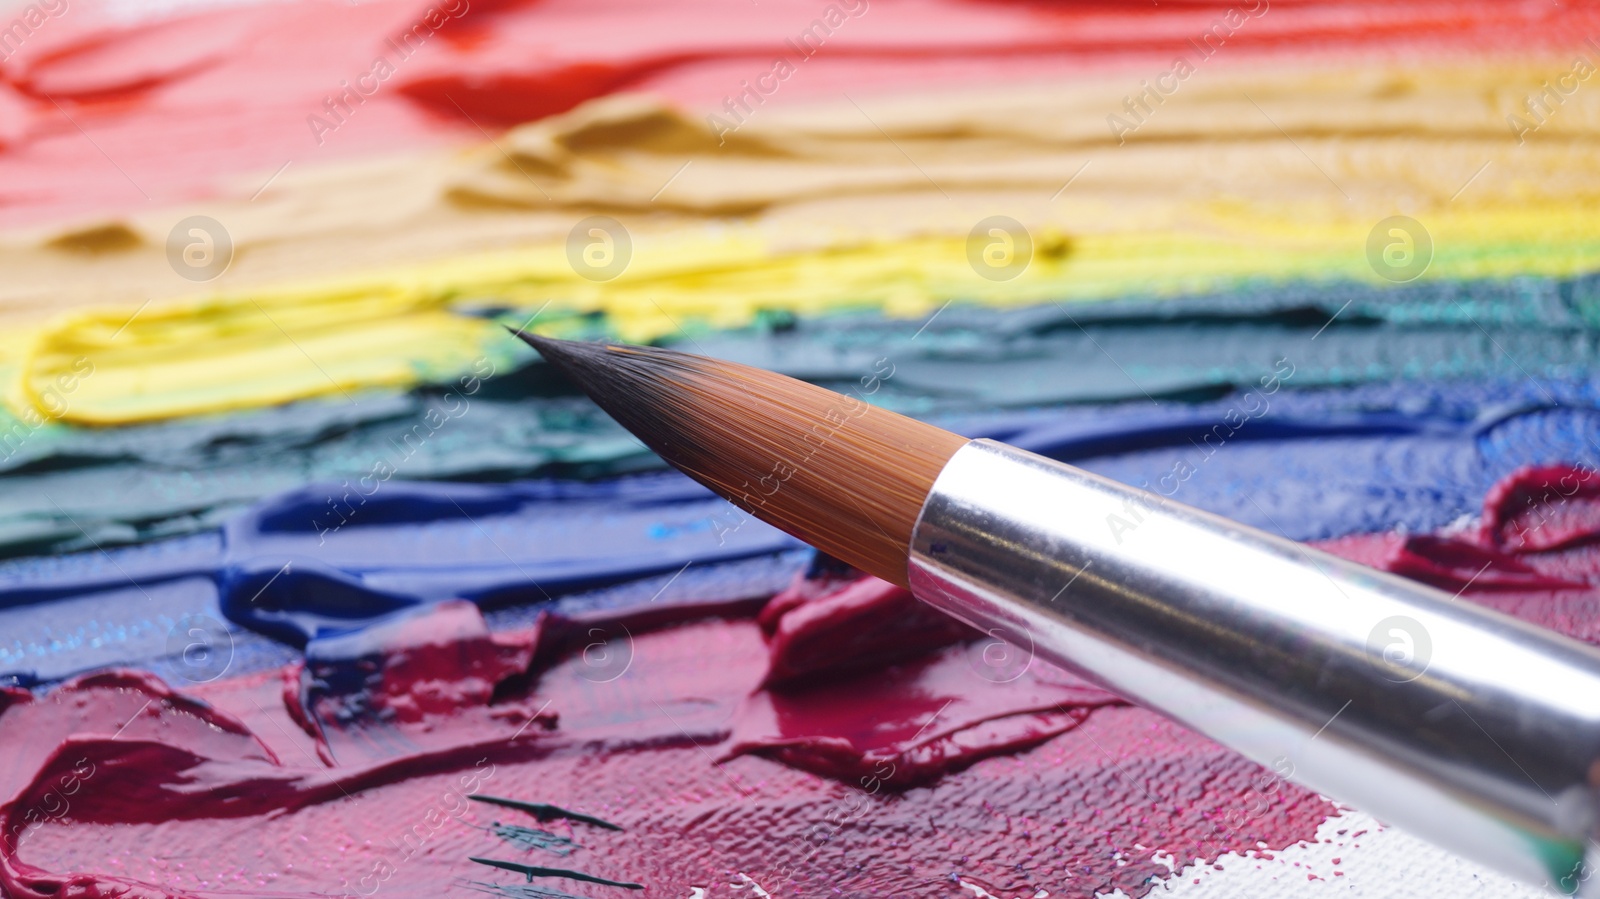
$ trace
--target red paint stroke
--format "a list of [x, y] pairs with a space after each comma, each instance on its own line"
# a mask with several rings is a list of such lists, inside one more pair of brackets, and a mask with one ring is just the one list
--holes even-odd
[[[717, 107], [728, 96], [747, 114], [767, 102], [767, 96], [836, 92], [841, 85], [969, 87], [1007, 82], [1022, 83], [1092, 68], [1170, 67], [1176, 54], [1212, 63], [1212, 56], [1239, 62], [1307, 53], [1456, 52], [1551, 45], [1549, 12], [1524, 7], [1424, 2], [1382, 5], [1352, 2], [1234, 4], [1235, 22], [1217, 29], [1228, 4], [1180, 3], [1139, 7], [1107, 2], [1066, 4], [956, 0], [840, 0], [810, 9], [764, 8], [729, 0], [690, 21], [680, 7], [658, 3], [600, 5], [629, 20], [628, 26], [554, 2], [525, 7], [498, 16], [481, 41], [434, 56], [404, 78], [404, 93], [443, 112], [462, 110], [507, 125], [566, 110], [575, 101], [623, 89], [652, 89], [731, 118], [734, 111]], [[814, 78], [829, 85], [825, 92], [804, 83]], [[547, 41], [552, 32], [564, 35], [559, 46]], [[780, 72], [779, 61], [788, 62], [792, 75]]]
[[409, 753], [462, 744], [464, 734], [494, 733], [497, 723], [515, 719], [520, 723], [537, 715], [540, 728], [555, 727], [554, 719], [513, 702], [490, 704], [497, 685], [527, 671], [533, 655], [533, 634], [490, 635], [476, 606], [457, 599], [428, 609], [427, 614], [404, 616], [347, 637], [312, 641], [304, 663], [291, 666], [284, 679], [284, 706], [292, 719], [317, 740], [319, 758], [327, 764], [347, 766], [375, 763], [396, 755], [398, 745]]
[[[226, 9], [150, 23], [135, 29], [109, 27], [99, 31], [86, 33], [60, 47], [45, 47], [34, 53], [21, 52], [7, 78], [18, 90], [41, 101], [68, 101], [108, 100], [148, 93], [163, 85], [183, 79], [198, 77], [222, 64], [244, 42], [248, 42], [251, 19]], [[39, 30], [48, 39], [52, 23], [46, 22]]]
[[933, 649], [976, 636], [972, 629], [916, 600], [909, 591], [883, 581], [856, 574], [852, 577], [799, 578], [794, 586], [773, 597], [757, 619], [770, 640], [772, 661], [762, 685], [770, 687], [852, 670], [881, 668], [884, 664], [915, 658]]
[[[655, 93], [705, 114], [822, 98], [837, 102], [840, 91], [967, 90], [988, 85], [1041, 83], [1094, 71], [1129, 72], [1129, 90], [1194, 46], [1230, 8], [1225, 4], [1172, 2], [1143, 7], [1112, 3], [1053, 4], [1012, 0], [855, 0], [806, 8], [732, 0], [711, 0], [689, 7], [663, 0], [393, 0], [359, 3], [331, 0], [242, 5], [129, 24], [110, 21], [87, 0], [75, 0], [58, 14], [39, 13], [0, 65], [0, 227], [201, 199], [220, 190], [249, 194], [287, 163], [305, 165], [483, 140], [484, 131], [536, 119], [623, 89]], [[1585, 4], [1543, 5], [1500, 0], [1469, 5], [1437, 0], [1386, 3], [1339, 0], [1263, 3], [1260, 17], [1247, 14], [1206, 65], [1258, 65], [1265, 61], [1459, 59], [1473, 55], [1576, 49], [1581, 36], [1600, 34], [1600, 10]], [[793, 70], [774, 81], [780, 59]]]
[[[1142, 897], [1169, 871], [1155, 856], [1210, 862], [1230, 850], [1263, 855], [1313, 836], [1328, 805], [1205, 739], [1038, 663], [1016, 669], [989, 665], [983, 641], [960, 638], [906, 659], [881, 613], [905, 608], [894, 587], [837, 576], [781, 593], [758, 622], [750, 604], [653, 608], [647, 617], [546, 618], [531, 632], [489, 635], [473, 607], [459, 602], [360, 636], [318, 642], [286, 708], [273, 675], [220, 680], [179, 695], [151, 676], [118, 671], [75, 680], [43, 696], [12, 689], [0, 696], [0, 890], [19, 899], [68, 896], [463, 895], [475, 884], [513, 882], [466, 860], [472, 855], [563, 867], [617, 880], [639, 880], [668, 895], [753, 882], [776, 895], [967, 895], [963, 881], [999, 895], [1089, 896], [1118, 889]], [[1361, 535], [1321, 544], [1344, 556], [1459, 589], [1465, 598], [1600, 643], [1600, 559], [1589, 523], [1600, 521], [1600, 491], [1568, 491], [1575, 469], [1520, 471], [1490, 493], [1482, 528], [1438, 535]], [[618, 834], [466, 801], [471, 791], [555, 804], [622, 824]], [[579, 846], [559, 862], [495, 835], [494, 822], [551, 829]], [[831, 634], [850, 650], [831, 657], [820, 650]], [[587, 896], [584, 885], [557, 880], [548, 885]], [[1520, 529], [1514, 548], [1500, 545], [1514, 520]], [[318, 759], [307, 730], [333, 751]], [[795, 676], [761, 686], [782, 666]]]
[[1540, 552], [1568, 548], [1593, 539], [1600, 533], [1600, 473], [1591, 468], [1580, 469], [1563, 466], [1526, 466], [1497, 484], [1485, 499], [1484, 528], [1479, 539], [1490, 545], [1525, 552]]

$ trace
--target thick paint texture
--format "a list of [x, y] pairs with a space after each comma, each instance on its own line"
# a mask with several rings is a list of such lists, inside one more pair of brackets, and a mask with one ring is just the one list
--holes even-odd
[[771, 644], [771, 661], [762, 685], [774, 687], [801, 683], [818, 673], [837, 673], [917, 657], [957, 640], [973, 636], [969, 628], [920, 604], [905, 590], [875, 578], [866, 578], [825, 556], [818, 559], [824, 563], [767, 603], [758, 619]]
[[[757, 620], [739, 608], [684, 605], [625, 618], [548, 619], [534, 632], [489, 635], [471, 605], [449, 604], [350, 637], [314, 642], [275, 698], [271, 676], [219, 682], [195, 691], [206, 703], [176, 695], [150, 676], [110, 673], [73, 682], [41, 696], [13, 689], [0, 716], [0, 740], [6, 752], [0, 877], [14, 896], [153, 894], [208, 896], [240, 889], [286, 895], [363, 892], [378, 879], [398, 895], [438, 895], [474, 881], [510, 885], [511, 879], [473, 868], [468, 854], [553, 866], [554, 850], [511, 837], [510, 823], [574, 841], [560, 867], [675, 892], [743, 882], [901, 896], [963, 881], [989, 889], [1081, 897], [1115, 889], [1143, 896], [1166, 853], [1184, 861], [1264, 843], [1275, 849], [1309, 835], [1325, 811], [1318, 799], [1205, 742], [1032, 659], [992, 655], [984, 640], [960, 639], [907, 660], [895, 641], [857, 640], [855, 655], [830, 661], [812, 654], [803, 684], [760, 684], [806, 640], [855, 630], [870, 607], [903, 611], [900, 592], [823, 570], [774, 600]], [[1356, 536], [1323, 544], [1333, 552], [1462, 591], [1463, 596], [1593, 641], [1597, 577], [1594, 470], [1545, 466], [1518, 471], [1491, 492], [1480, 524], [1431, 536]], [[621, 824], [615, 835], [467, 803], [470, 791], [552, 803]], [[194, 849], [181, 862], [150, 852], [152, 838]]]
[[[849, 878], [861, 888], [889, 895], [959, 873], [978, 882], [1004, 883], [1023, 856], [994, 825], [1005, 818], [1035, 820], [1045, 864], [1032, 877], [1137, 885], [1158, 865], [1118, 866], [1097, 837], [1106, 814], [1124, 817], [1101, 798], [1080, 795], [1087, 772], [1107, 767], [1096, 744], [1124, 754], [1168, 729], [1151, 719], [1112, 717], [1088, 743], [1019, 766], [1004, 760], [983, 774], [968, 765], [993, 753], [1030, 746], [1076, 726], [1111, 698], [1053, 672], [1023, 672], [1010, 689], [973, 667], [963, 646], [891, 670], [877, 709], [887, 726], [866, 729], [847, 720], [857, 684], [850, 679], [801, 695], [772, 735], [754, 689], [768, 660], [759, 629], [749, 618], [692, 622], [652, 631], [634, 620], [625, 665], [593, 651], [594, 629], [626, 627], [629, 621], [583, 622], [575, 648], [520, 680], [501, 681], [492, 703], [480, 675], [499, 668], [508, 641], [471, 636], [470, 606], [439, 611], [389, 632], [379, 652], [348, 655], [346, 672], [365, 684], [335, 704], [322, 694], [305, 726], [339, 763], [327, 769], [288, 734], [292, 713], [267, 710], [271, 692], [220, 684], [203, 691], [224, 725], [229, 704], [246, 705], [282, 764], [256, 749], [194, 739], [169, 719], [184, 714], [130, 679], [115, 696], [75, 683], [6, 712], [4, 734], [17, 734], [10, 716], [55, 701], [90, 719], [139, 719], [114, 739], [78, 723], [69, 767], [45, 747], [6, 747], [47, 789], [22, 788], [11, 823], [17, 847], [0, 870], [17, 896], [41, 896], [72, 885], [93, 896], [128, 887], [197, 896], [251, 888], [287, 895], [366, 890], [362, 877], [387, 870], [399, 875], [385, 887], [407, 896], [460, 890], [462, 878], [512, 883], [471, 868], [467, 854], [540, 863], [540, 855], [494, 834], [493, 821], [534, 827], [537, 821], [502, 809], [467, 810], [459, 795], [471, 789], [548, 801], [618, 822], [625, 836], [542, 823], [580, 845], [561, 865], [676, 892], [728, 882], [736, 871], [770, 884], [787, 879], [816, 890], [820, 871], [846, 871], [839, 857], [887, 853]], [[1200, 808], [1138, 810], [1140, 836], [1206, 854], [1233, 835], [1217, 821], [1232, 801], [1250, 792], [1251, 770], [1208, 744], [1188, 748], [1171, 741], [1151, 761], [1223, 768], [1195, 798]], [[820, 767], [844, 782], [819, 779], [755, 758], [717, 762], [705, 751], [729, 744], [729, 730], [785, 742], [772, 751], [799, 767]], [[1308, 797], [1273, 796], [1282, 817], [1238, 830], [1240, 837], [1278, 842], [1312, 824], [1321, 805]], [[431, 709], [397, 709], [389, 700], [421, 664], [432, 674]], [[142, 850], [156, 831], [196, 851], [179, 869], [165, 871]], [[936, 811], [942, 820], [914, 852], [898, 834]], [[316, 684], [337, 681], [339, 662], [313, 647]], [[899, 786], [936, 777], [958, 771], [938, 786], [900, 793]], [[242, 828], [254, 837], [229, 846], [217, 836]]]
[[[848, 895], [1143, 896], [1172, 866], [1310, 837], [1329, 807], [1222, 749], [929, 612], [891, 586], [822, 568], [780, 590], [801, 559], [795, 544], [673, 475], [505, 336], [499, 325], [667, 342], [796, 375], [977, 436], [993, 436], [1421, 581], [1587, 640], [1599, 640], [1596, 331], [1600, 319], [1594, 147], [1600, 102], [1593, 80], [1535, 115], [1533, 98], [1583, 62], [1600, 67], [1600, 9], [1589, 3], [1304, 2], [1140, 5], [976, 0], [673, 4], [652, 0], [295, 0], [127, 21], [84, 0], [42, 2], [22, 32], [0, 18], [0, 397], [0, 674], [41, 687], [0, 691], [0, 892], [18, 896], [416, 895], [603, 896], [609, 888], [482, 867], [473, 856], [647, 883], [655, 895]], [[1422, 223], [1432, 248], [1416, 282], [1394, 283], [1366, 246], [1375, 223], [1401, 213]], [[233, 253], [214, 281], [188, 280], [167, 241], [191, 214], [222, 225]], [[469, 801], [471, 792], [557, 804], [623, 824], [621, 833]], [[596, 215], [628, 237], [615, 270], [585, 268]], [[993, 272], [993, 215], [1010, 216], [1013, 271]], [[182, 682], [126, 670], [71, 673], [132, 661]]]
[[[1596, 281], [1588, 277], [1424, 284], [1384, 291], [1348, 284], [1261, 285], [1238, 293], [1029, 307], [1001, 312], [956, 304], [921, 324], [869, 312], [798, 318], [774, 316], [760, 327], [699, 333], [674, 345], [791, 374], [974, 435], [1005, 426], [1011, 434], [1058, 417], [1060, 440], [1078, 447], [1060, 457], [1077, 462], [1157, 439], [1140, 433], [1184, 420], [1192, 438], [1220, 423], [1228, 405], [1188, 405], [1236, 390], [1317, 387], [1396, 381], [1395, 386], [1303, 415], [1339, 414], [1323, 426], [1326, 436], [1383, 428], [1370, 412], [1414, 410], [1439, 425], [1522, 404], [1594, 406], [1588, 386], [1575, 393], [1541, 379], [1578, 380], [1596, 356]], [[613, 475], [661, 465], [617, 426], [526, 354], [511, 362], [477, 359], [479, 372], [402, 395], [367, 392], [239, 414], [99, 429], [0, 417], [0, 468], [8, 483], [8, 501], [0, 511], [0, 554], [13, 555], [143, 542], [215, 527], [256, 502], [278, 494], [282, 520], [298, 502], [303, 530], [368, 519], [373, 502], [402, 493], [404, 482]], [[1453, 379], [1506, 378], [1504, 386], [1484, 385], [1474, 413], [1436, 397], [1460, 390]], [[1575, 445], [1525, 462], [1577, 458]], [[1397, 434], [1435, 427], [1420, 420], [1390, 428]], [[998, 407], [1015, 409], [994, 426], [982, 417]], [[50, 395], [53, 409], [73, 403], [76, 392]], [[1064, 404], [1080, 407], [1025, 413], [1027, 406]], [[1126, 403], [1102, 414], [1083, 403]], [[317, 492], [291, 493], [307, 483], [328, 484]], [[1263, 433], [1256, 424], [1239, 430], [1244, 440]], [[1055, 454], [1051, 439], [1027, 447]], [[1271, 401], [1274, 416], [1285, 401], [1281, 390]], [[1250, 398], [1252, 421], [1264, 401]], [[1356, 528], [1385, 528], [1383, 519]]]
[[[94, 663], [81, 649], [97, 644], [99, 661], [160, 658], [163, 637], [184, 614], [207, 614], [298, 647], [319, 634], [355, 630], [398, 610], [461, 597], [488, 609], [543, 605], [551, 598], [644, 578], [695, 577], [725, 564], [756, 564], [797, 547], [793, 540], [737, 512], [676, 473], [659, 473], [588, 483], [565, 481], [468, 484], [351, 480], [290, 491], [230, 519], [222, 530], [118, 549], [100, 515], [136, 515], [140, 496], [165, 497], [166, 480], [139, 488], [128, 467], [115, 466], [102, 477], [86, 466], [37, 476], [39, 517], [16, 515], [17, 529], [94, 527], [87, 552], [44, 558], [18, 558], [0, 567], [0, 627], [14, 642], [0, 643], [0, 672], [55, 679]], [[1251, 388], [1208, 402], [1092, 406], [951, 415], [940, 421], [958, 432], [1001, 439], [1294, 539], [1312, 540], [1398, 529], [1432, 533], [1476, 512], [1497, 480], [1524, 466], [1569, 461], [1600, 466], [1596, 419], [1600, 396], [1589, 382], [1479, 380], [1374, 384], [1330, 390], [1293, 389], [1311, 370], [1275, 370], [1267, 363]], [[476, 406], [456, 424], [486, 426], [437, 439], [490, 459], [512, 457], [520, 431]], [[863, 597], [851, 639], [905, 641], [913, 647], [938, 634]], [[776, 681], [832, 662], [829, 645], [781, 635]], [[201, 459], [220, 430], [199, 423], [187, 436]], [[760, 578], [743, 589], [731, 573], [725, 596], [744, 597], [776, 588]], [[639, 448], [619, 436], [609, 445], [621, 458], [638, 457]], [[96, 505], [123, 490], [126, 513]], [[13, 477], [8, 496], [16, 503], [26, 481]], [[117, 647], [150, 646], [152, 651], [119, 656]], [[847, 592], [831, 600], [848, 607], [859, 600]], [[341, 450], [360, 460], [361, 441]], [[256, 484], [237, 473], [244, 490]]]
[[[691, 15], [656, 3], [574, 6], [561, 2], [469, 9], [463, 0], [444, 9], [390, 1], [354, 12], [323, 1], [215, 12], [153, 26], [129, 43], [44, 31], [12, 61], [18, 84], [79, 83], [79, 87], [31, 89], [48, 117], [81, 105], [83, 131], [58, 121], [50, 132], [79, 154], [119, 156], [120, 145], [91, 142], [103, 103], [108, 127], [135, 129], [146, 153], [246, 82], [265, 109], [274, 90], [298, 94], [323, 76], [301, 118], [317, 118], [395, 42], [410, 18], [436, 22], [404, 68], [350, 112], [334, 137], [395, 120], [409, 129], [439, 117], [475, 136], [473, 149], [395, 156], [353, 170], [307, 160], [239, 191], [202, 207], [160, 207], [94, 222], [48, 225], [0, 238], [0, 314], [14, 324], [0, 341], [0, 385], [15, 416], [105, 426], [455, 380], [479, 358], [505, 359], [501, 334], [467, 313], [492, 308], [558, 333], [595, 325], [630, 340], [664, 339], [687, 327], [739, 327], [771, 312], [810, 316], [874, 306], [900, 319], [927, 316], [953, 298], [999, 307], [1306, 280], [1390, 283], [1365, 248], [1375, 226], [1401, 208], [1427, 230], [1407, 253], [1428, 258], [1414, 276], [1435, 280], [1576, 276], [1597, 266], [1591, 144], [1598, 95], [1579, 89], [1524, 134], [1508, 127], [1537, 86], [1566, 70], [1600, 24], [1591, 6], [1487, 5], [1468, 13], [1426, 3], [1385, 9], [1380, 30], [1363, 4], [1259, 4], [1212, 53], [1200, 54], [1213, 12], [1182, 3], [1142, 10], [966, 2], [839, 4], [826, 45], [786, 82], [813, 87], [746, 105], [734, 129], [695, 108], [697, 92], [644, 78], [713, 61], [734, 67], [714, 96], [739, 93], [809, 23], [780, 8], [721, 3], [692, 29], [659, 24]], [[186, 281], [166, 246], [175, 225], [199, 211], [227, 230], [235, 258], [209, 283]], [[496, 113], [536, 119], [484, 144], [470, 108], [504, 108], [510, 96], [561, 106]], [[1133, 100], [1176, 53], [1200, 67], [1163, 101]], [[251, 50], [224, 56], [186, 49], [211, 27], [247, 33]], [[593, 251], [596, 214], [616, 222], [604, 265], [573, 262], [572, 235]], [[259, 86], [261, 67], [314, 57], [294, 78]], [[77, 186], [76, 170], [23, 145], [20, 155]], [[993, 68], [982, 78], [952, 76], [958, 90], [928, 72], [970, 64]], [[139, 180], [131, 155], [97, 168], [108, 178]], [[1505, 51], [1481, 65], [1453, 53], [1492, 45]], [[79, 381], [67, 403], [50, 399], [64, 377]], [[278, 45], [314, 27], [317, 38], [291, 50]], [[572, 37], [555, 46], [542, 38], [554, 26]], [[995, 214], [1017, 223], [996, 239]], [[853, 89], [870, 70], [873, 96]]]
[[[301, 165], [483, 137], [474, 122], [493, 128], [542, 117], [621, 89], [653, 91], [733, 119], [724, 98], [745, 93], [744, 110], [869, 82], [886, 87], [1007, 83], [1080, 71], [1092, 65], [1162, 69], [1212, 26], [1219, 11], [1185, 4], [1134, 10], [1108, 3], [1066, 7], [1028, 3], [861, 0], [811, 8], [763, 7], [727, 0], [688, 11], [658, 0], [603, 3], [483, 0], [245, 5], [182, 15], [156, 22], [112, 20], [91, 3], [53, 0], [8, 43], [0, 85], [9, 112], [0, 145], [0, 208], [9, 222], [35, 222], [192, 198], [213, 190], [218, 181], [246, 174], [246, 197], [288, 159]], [[1362, 4], [1256, 4], [1246, 27], [1230, 28], [1219, 63], [1327, 48], [1398, 55], [1484, 49], [1536, 51], [1562, 45], [1561, 10], [1532, 9], [1505, 1], [1465, 9], [1439, 1], [1388, 6], [1381, 18]], [[789, 75], [772, 72], [779, 57], [789, 62]]]
[[908, 591], [823, 558], [813, 570], [767, 602], [757, 620], [768, 637], [769, 662], [762, 686], [742, 707], [733, 726], [728, 757], [754, 753], [842, 780], [904, 788], [965, 767], [987, 755], [1031, 747], [1080, 724], [1089, 709], [1116, 702], [1116, 697], [1047, 665], [1034, 666], [1024, 650], [984, 636], [916, 601]]
[[[541, 726], [541, 711], [513, 702], [488, 708], [499, 684], [527, 672], [535, 647], [530, 635], [490, 636], [477, 609], [459, 599], [434, 606], [422, 615], [400, 615], [357, 633], [312, 641], [306, 648], [305, 662], [284, 672], [284, 705], [290, 717], [316, 739], [320, 758], [330, 766], [355, 766], [391, 758], [401, 746], [407, 751], [438, 751], [474, 742], [482, 732], [510, 720]], [[542, 718], [543, 726], [554, 727], [555, 715]]]

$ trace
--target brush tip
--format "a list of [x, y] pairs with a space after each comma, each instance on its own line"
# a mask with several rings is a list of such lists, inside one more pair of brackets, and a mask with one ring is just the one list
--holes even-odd
[[503, 324], [502, 326], [511, 334], [542, 353], [554, 344], [561, 342], [554, 338], [545, 337], [530, 333], [517, 326]]
[[561, 339], [534, 334], [506, 324], [507, 330], [540, 353], [545, 360], [564, 369], [566, 364], [604, 351], [606, 344], [601, 344]]
[[907, 553], [914, 523], [934, 479], [966, 439], [816, 386], [757, 369], [662, 348], [564, 340], [532, 335], [519, 329], [512, 331], [654, 452], [745, 511], [886, 580], [905, 586]]

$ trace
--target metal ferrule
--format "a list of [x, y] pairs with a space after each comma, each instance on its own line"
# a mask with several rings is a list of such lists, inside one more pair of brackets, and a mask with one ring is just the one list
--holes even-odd
[[1600, 773], [1600, 651], [1424, 586], [1000, 443], [979, 439], [958, 450], [935, 482], [913, 534], [908, 578], [916, 596], [946, 612], [1182, 723], [1301, 784], [1480, 863], [1561, 893], [1599, 896], [1593, 847]]

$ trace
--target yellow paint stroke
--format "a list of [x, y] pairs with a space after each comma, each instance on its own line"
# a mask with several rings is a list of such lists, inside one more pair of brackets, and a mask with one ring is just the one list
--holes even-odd
[[[591, 282], [573, 274], [561, 245], [447, 261], [400, 274], [256, 295], [218, 297], [151, 308], [128, 322], [129, 310], [84, 311], [57, 320], [22, 342], [18, 380], [23, 402], [38, 407], [38, 395], [83, 357], [92, 361], [96, 374], [79, 385], [62, 420], [82, 424], [114, 424], [256, 407], [315, 396], [348, 395], [374, 387], [402, 388], [459, 374], [484, 352], [504, 361], [519, 351], [496, 323], [452, 311], [460, 305], [514, 307], [516, 321], [539, 312], [533, 330], [560, 333], [575, 329], [574, 316], [599, 316], [605, 330], [624, 341], [644, 342], [668, 338], [692, 326], [734, 328], [750, 324], [760, 313], [780, 310], [809, 315], [866, 307], [911, 320], [929, 314], [949, 299], [998, 307], [1123, 296], [1227, 289], [1247, 280], [1351, 280], [1380, 283], [1364, 258], [1365, 227], [1315, 227], [1253, 216], [1234, 231], [1205, 238], [1187, 234], [1036, 236], [1032, 262], [1015, 280], [995, 282], [977, 276], [968, 261], [966, 238], [927, 238], [814, 252], [772, 253], [750, 239], [677, 240], [638, 248], [629, 269], [613, 282]], [[1433, 219], [1435, 255], [1424, 278], [1498, 278], [1529, 274], [1568, 276], [1600, 267], [1600, 223], [1578, 208], [1545, 206]]]

